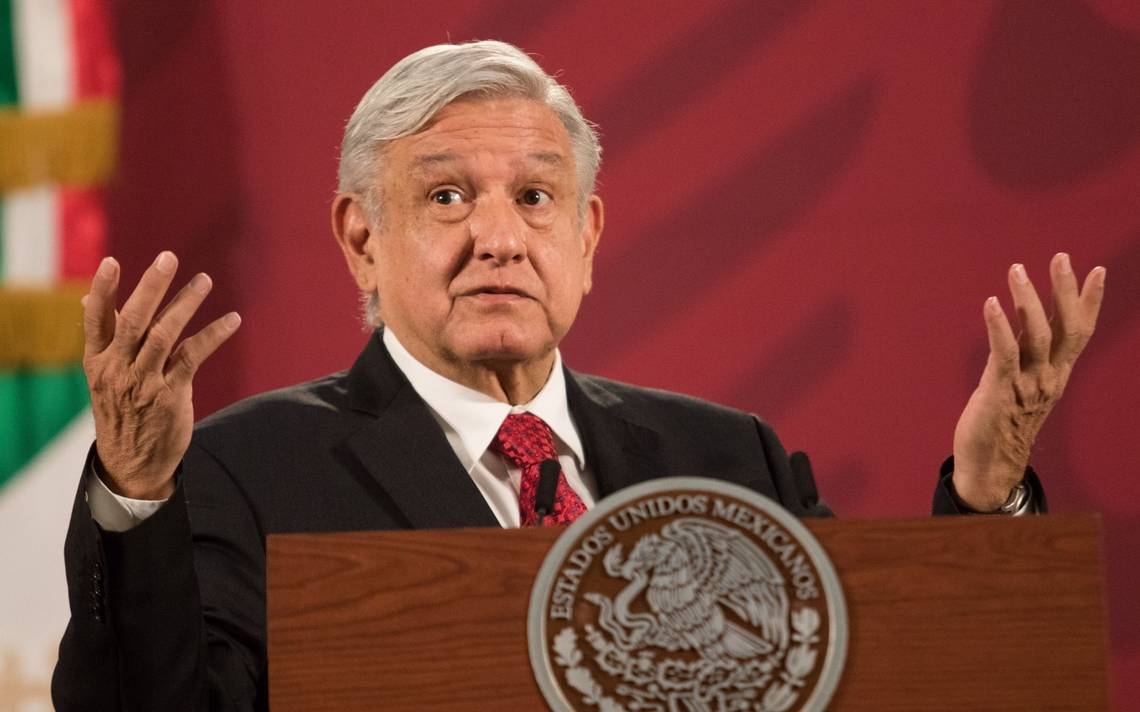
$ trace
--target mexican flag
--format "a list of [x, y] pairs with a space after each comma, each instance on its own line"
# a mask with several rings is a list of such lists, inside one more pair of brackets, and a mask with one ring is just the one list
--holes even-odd
[[93, 431], [81, 361], [83, 340], [80, 300], [106, 246], [106, 223], [101, 188], [111, 174], [116, 158], [120, 69], [110, 33], [108, 0], [0, 0], [0, 561], [0, 711], [51, 709], [48, 689], [58, 643], [69, 613], [61, 553], [71, 504]]

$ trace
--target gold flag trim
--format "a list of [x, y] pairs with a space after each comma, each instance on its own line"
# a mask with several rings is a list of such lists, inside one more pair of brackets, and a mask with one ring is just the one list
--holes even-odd
[[66, 110], [54, 112], [33, 112], [14, 110], [0, 110], [0, 193], [47, 183], [74, 186], [97, 186], [106, 182], [115, 168], [118, 145], [119, 109], [117, 103], [106, 100], [93, 100], [77, 104]]
[[87, 292], [87, 285], [82, 283], [68, 283], [45, 289], [0, 287], [0, 369], [58, 367], [74, 365], [82, 361], [84, 347], [83, 316], [80, 300]]

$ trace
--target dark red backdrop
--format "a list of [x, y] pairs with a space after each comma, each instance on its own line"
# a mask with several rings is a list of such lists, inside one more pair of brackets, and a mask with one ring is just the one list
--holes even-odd
[[1103, 511], [1107, 523], [1115, 700], [1140, 695], [1140, 525], [1139, 451], [1133, 418], [1140, 403], [1135, 354], [1140, 350], [1140, 6], [1129, 0], [937, 3], [862, 2], [484, 2], [378, 3], [374, 2], [172, 3], [122, 0], [114, 11], [125, 68], [123, 166], [110, 191], [112, 246], [132, 282], [160, 248], [177, 250], [186, 271], [207, 270], [218, 284], [208, 312], [239, 309], [246, 324], [198, 378], [197, 401], [202, 415], [244, 395], [347, 367], [365, 338], [356, 316], [357, 298], [327, 227], [340, 131], [360, 94], [395, 60], [416, 48], [450, 39], [499, 38], [524, 46], [571, 86], [588, 116], [600, 124], [607, 153], [600, 183], [609, 215], [591, 295], [563, 352], [575, 368], [700, 395], [759, 413], [775, 424], [788, 446], [812, 453], [824, 495], [845, 516], [913, 516], [925, 512], [937, 465], [948, 452], [954, 422], [984, 363], [983, 300], [992, 293], [1004, 297], [1005, 266], [1023, 260], [1040, 284], [1052, 253], [1069, 250], [1079, 270], [1107, 264], [1109, 296], [1096, 337], [1033, 458], [1046, 478], [1054, 509]]

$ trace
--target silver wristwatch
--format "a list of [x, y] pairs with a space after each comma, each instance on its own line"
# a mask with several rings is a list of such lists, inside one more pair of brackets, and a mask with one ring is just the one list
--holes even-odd
[[998, 510], [999, 513], [1011, 516], [1020, 516], [1028, 514], [1032, 512], [1032, 492], [1030, 486], [1023, 480], [1012, 489], [1006, 501]]

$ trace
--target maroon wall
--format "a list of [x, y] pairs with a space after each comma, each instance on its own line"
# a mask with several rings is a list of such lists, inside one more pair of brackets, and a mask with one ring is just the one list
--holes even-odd
[[1140, 691], [1140, 620], [1134, 598], [1140, 587], [1140, 451], [1134, 418], [1140, 404], [1135, 354], [1140, 350], [1140, 6], [1129, 0], [940, 3], [742, 2], [388, 2], [158, 3], [135, 0], [115, 4], [125, 72], [123, 164], [111, 194], [112, 245], [131, 281], [162, 247], [177, 250], [186, 270], [208, 270], [218, 285], [208, 307], [211, 316], [236, 307], [246, 324], [198, 378], [197, 401], [203, 414], [244, 395], [347, 367], [365, 338], [356, 316], [357, 297], [327, 228], [340, 129], [359, 96], [392, 62], [418, 47], [450, 39], [499, 38], [524, 46], [571, 86], [588, 116], [600, 124], [607, 153], [600, 183], [609, 214], [592, 294], [563, 350], [575, 368], [696, 394], [756, 412], [775, 424], [788, 446], [812, 453], [824, 494], [844, 516], [913, 516], [926, 512], [937, 465], [950, 449], [953, 424], [984, 363], [983, 300], [1005, 292], [1004, 269], [1022, 260], [1041, 284], [1052, 253], [1070, 250], [1078, 270], [1108, 266], [1108, 298], [1097, 335], [1034, 453], [1055, 509], [1103, 511], [1107, 527], [1115, 697], [1121, 705]]

